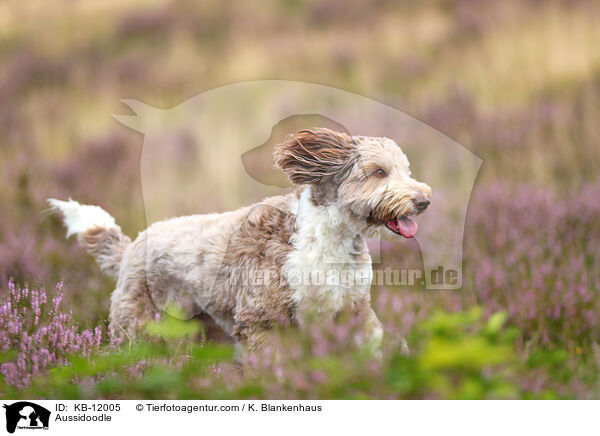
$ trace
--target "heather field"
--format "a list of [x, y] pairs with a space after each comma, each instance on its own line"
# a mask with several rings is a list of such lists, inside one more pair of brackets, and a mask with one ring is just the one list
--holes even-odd
[[[600, 138], [600, 3], [592, 1], [475, 1], [471, 0], [377, 1], [194, 2], [177, 0], [93, 1], [30, 1], [0, 3], [0, 352], [0, 398], [192, 398], [409, 399], [600, 398]], [[247, 358], [242, 372], [230, 345], [212, 341], [198, 320], [186, 321], [168, 315], [146, 328], [144, 341], [119, 343], [107, 334], [108, 301], [115, 284], [73, 240], [66, 240], [60, 219], [45, 213], [47, 197], [74, 199], [106, 208], [130, 237], [147, 227], [140, 175], [143, 136], [117, 122], [111, 114], [128, 112], [119, 100], [133, 97], [160, 108], [170, 108], [200, 93], [229, 83], [261, 79], [282, 79], [318, 83], [371, 97], [419, 119], [478, 155], [483, 161], [469, 204], [464, 233], [462, 290], [434, 291], [404, 286], [372, 286], [372, 301], [387, 333], [380, 358], [352, 346], [357, 330], [351, 319], [315, 323], [303, 331], [280, 331], [271, 350]], [[414, 241], [383, 245], [380, 268], [421, 265], [419, 246]], [[411, 353], [401, 352], [400, 337], [405, 337]], [[220, 199], [206, 197], [207, 209]]]

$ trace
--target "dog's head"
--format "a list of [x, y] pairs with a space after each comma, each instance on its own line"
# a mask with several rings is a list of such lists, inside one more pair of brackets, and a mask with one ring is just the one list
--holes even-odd
[[346, 217], [348, 223], [358, 234], [370, 238], [400, 235], [406, 238], [413, 238], [417, 231], [417, 224], [409, 217], [422, 213], [430, 205], [431, 189], [427, 184], [419, 182], [411, 177], [408, 159], [397, 144], [390, 138], [354, 136], [322, 128], [317, 128], [298, 131], [288, 136], [283, 143], [276, 146], [274, 154], [276, 165], [285, 172], [294, 185], [310, 185], [313, 203], [320, 206], [336, 206]]

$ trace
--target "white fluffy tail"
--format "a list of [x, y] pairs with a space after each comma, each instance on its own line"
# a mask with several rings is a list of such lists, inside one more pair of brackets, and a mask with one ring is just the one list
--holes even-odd
[[55, 199], [47, 199], [53, 211], [61, 211], [64, 217], [64, 224], [67, 229], [67, 238], [74, 234], [79, 235], [84, 233], [91, 229], [95, 228], [116, 229], [121, 230], [116, 223], [114, 218], [99, 206], [87, 205], [83, 205], [71, 199], [68, 201], [63, 201]]
[[99, 206], [83, 205], [73, 200], [65, 201], [54, 199], [47, 199], [52, 211], [61, 212], [64, 217], [64, 224], [67, 229], [67, 238], [73, 235], [77, 235], [79, 242], [95, 258], [103, 272], [117, 279], [120, 264], [125, 248], [131, 243], [131, 239], [122, 233], [121, 229], [116, 223], [114, 218]]

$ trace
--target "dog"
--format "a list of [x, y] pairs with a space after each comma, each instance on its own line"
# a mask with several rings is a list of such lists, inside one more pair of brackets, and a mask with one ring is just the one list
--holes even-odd
[[[48, 200], [52, 210], [62, 212], [68, 236], [76, 234], [80, 244], [95, 258], [102, 271], [116, 279], [116, 288], [112, 294], [109, 321], [110, 332], [117, 337], [134, 337], [140, 326], [173, 301], [177, 301], [210, 318], [245, 350], [258, 350], [267, 343], [274, 326], [300, 325], [310, 316], [332, 317], [348, 307], [357, 315], [365, 341], [377, 348], [383, 339], [382, 326], [370, 304], [372, 267], [366, 239], [382, 237], [388, 239], [413, 238], [417, 231], [417, 223], [410, 217], [424, 212], [430, 204], [431, 187], [412, 178], [407, 157], [393, 140], [383, 137], [355, 136], [323, 128], [312, 128], [298, 131], [286, 137], [274, 150], [275, 163], [287, 176], [296, 190], [288, 194], [267, 198], [257, 204], [225, 213], [177, 217], [152, 224], [133, 241], [121, 231], [114, 218], [98, 206], [82, 205], [74, 201]], [[322, 281], [313, 278], [321, 275], [345, 279]]]

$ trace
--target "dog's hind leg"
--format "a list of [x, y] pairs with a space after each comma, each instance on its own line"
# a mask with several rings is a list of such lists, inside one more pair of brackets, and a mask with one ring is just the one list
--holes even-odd
[[109, 322], [109, 329], [112, 336], [117, 338], [133, 340], [141, 327], [148, 321], [154, 320], [158, 311], [152, 299], [144, 276], [138, 277], [130, 277], [119, 281], [116, 288], [111, 297], [111, 304]]

